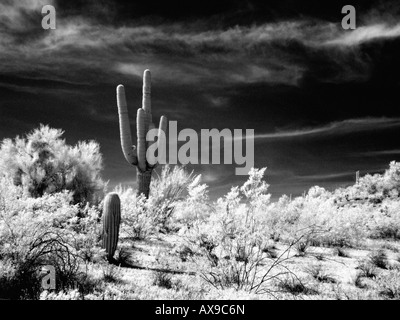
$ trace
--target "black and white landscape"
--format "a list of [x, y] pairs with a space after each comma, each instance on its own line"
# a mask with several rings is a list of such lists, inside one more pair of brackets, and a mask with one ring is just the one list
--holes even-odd
[[[0, 0], [0, 299], [213, 299], [400, 299], [400, 145], [397, 138], [400, 132], [400, 3], [396, 1], [227, 1], [122, 1]], [[201, 132], [214, 129], [209, 141], [201, 146]], [[254, 167], [244, 175], [237, 172], [245, 163]], [[165, 139], [166, 163], [161, 161], [161, 148]], [[154, 142], [145, 138], [154, 128]], [[175, 136], [190, 132], [186, 140]], [[223, 129], [226, 137], [216, 144]], [[157, 147], [157, 152], [151, 156], [149, 149]]]

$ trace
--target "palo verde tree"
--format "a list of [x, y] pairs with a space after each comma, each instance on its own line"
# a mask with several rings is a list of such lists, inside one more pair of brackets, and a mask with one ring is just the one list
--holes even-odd
[[74, 203], [82, 203], [94, 201], [96, 192], [103, 191], [105, 185], [100, 174], [103, 167], [103, 161], [98, 142], [93, 141], [85, 142], [79, 142], [74, 146], [68, 146], [62, 136], [64, 132], [59, 129], [54, 129], [44, 125], [41, 126], [22, 138], [18, 136], [14, 139], [3, 139], [0, 148], [0, 174], [12, 180], [15, 185], [20, 186], [33, 197], [41, 197], [46, 193], [50, 194], [66, 190], [72, 191]]

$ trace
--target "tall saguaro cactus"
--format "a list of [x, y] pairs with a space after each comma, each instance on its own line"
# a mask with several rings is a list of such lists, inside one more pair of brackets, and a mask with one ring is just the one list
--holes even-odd
[[106, 195], [104, 200], [103, 215], [103, 247], [106, 251], [108, 260], [112, 259], [116, 250], [118, 242], [119, 233], [121, 217], [121, 207], [120, 200], [119, 196], [115, 193], [110, 193]]
[[[132, 144], [132, 140], [124, 86], [120, 84], [117, 88], [117, 101], [119, 116], [119, 120], [121, 144], [123, 153], [127, 161], [131, 164], [137, 166], [138, 194], [144, 194], [147, 199], [149, 197], [150, 185], [152, 172], [158, 161], [150, 153], [146, 156], [147, 150], [153, 142], [146, 141], [146, 136], [149, 130], [154, 129], [156, 125], [152, 122], [151, 103], [151, 75], [149, 70], [145, 70], [143, 77], [143, 93], [142, 108], [138, 108], [136, 121], [137, 131], [137, 148]], [[167, 118], [161, 115], [159, 126], [157, 144], [159, 154], [162, 147], [162, 135], [166, 133], [167, 125]]]

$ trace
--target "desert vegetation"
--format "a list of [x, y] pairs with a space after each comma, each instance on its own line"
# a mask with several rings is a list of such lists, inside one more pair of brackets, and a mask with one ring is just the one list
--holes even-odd
[[[42, 126], [23, 137], [2, 140], [0, 153], [0, 299], [299, 299], [400, 299], [400, 163], [391, 162], [384, 173], [360, 176], [354, 185], [329, 191], [316, 185], [299, 197], [283, 196], [272, 202], [268, 189], [268, 169], [251, 169], [244, 185], [234, 187], [224, 196], [215, 201], [210, 201], [208, 186], [202, 182], [201, 176], [180, 166], [166, 166], [153, 174], [148, 196], [134, 189], [119, 186], [112, 190], [105, 190], [106, 184], [101, 178], [102, 158], [97, 142], [80, 142], [75, 146], [69, 146], [62, 138], [63, 131]], [[55, 288], [44, 288], [43, 283], [43, 267], [54, 266], [56, 274]]]

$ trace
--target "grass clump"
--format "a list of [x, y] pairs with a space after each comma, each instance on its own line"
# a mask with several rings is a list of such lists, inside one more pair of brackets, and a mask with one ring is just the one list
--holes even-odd
[[173, 285], [172, 278], [171, 274], [164, 272], [156, 271], [154, 274], [153, 284], [159, 287], [165, 288], [167, 289], [171, 289]]
[[398, 270], [394, 270], [392, 271], [391, 271], [387, 274], [383, 274], [378, 277], [376, 281], [379, 287], [380, 293], [383, 296], [389, 299], [393, 299], [398, 300], [400, 299], [400, 271]]
[[367, 260], [364, 260], [360, 261], [357, 267], [357, 268], [360, 272], [360, 274], [362, 277], [369, 278], [376, 278], [377, 274], [377, 269], [375, 265], [369, 261]]
[[376, 251], [371, 252], [369, 256], [369, 261], [375, 266], [382, 269], [387, 269], [388, 261], [387, 255], [385, 251], [382, 249], [380, 249]]
[[321, 264], [317, 264], [307, 268], [306, 271], [309, 274], [316, 280], [319, 282], [330, 283], [336, 283], [336, 280], [325, 272]]

